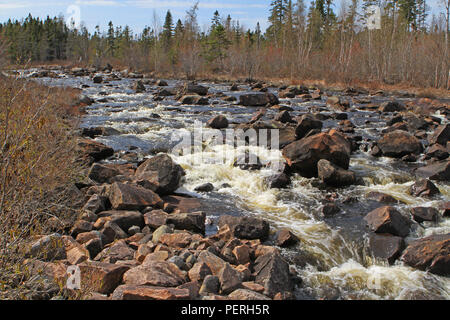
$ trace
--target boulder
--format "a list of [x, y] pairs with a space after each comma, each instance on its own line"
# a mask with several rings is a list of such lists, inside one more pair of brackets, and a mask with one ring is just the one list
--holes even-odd
[[227, 119], [226, 117], [222, 115], [219, 115], [209, 120], [206, 125], [211, 128], [216, 129], [222, 129], [227, 128], [229, 124]]
[[79, 221], [76, 221], [70, 232], [71, 236], [75, 238], [76, 238], [78, 234], [82, 233], [89, 232], [93, 229], [93, 224], [90, 222], [82, 220], [77, 220]]
[[112, 208], [118, 210], [140, 210], [150, 206], [155, 207], [161, 207], [163, 203], [161, 199], [157, 194], [150, 190], [141, 187], [118, 183], [114, 183], [111, 187], [109, 195], [109, 199], [112, 205]]
[[172, 214], [167, 217], [166, 223], [174, 225], [174, 228], [180, 230], [186, 230], [198, 233], [205, 233], [205, 228], [206, 214], [203, 212], [191, 212], [193, 213], [188, 213]]
[[78, 148], [84, 156], [89, 158], [91, 163], [100, 161], [108, 158], [114, 155], [114, 150], [101, 143], [88, 139], [80, 139], [78, 143]]
[[439, 160], [444, 160], [448, 158], [449, 157], [449, 153], [445, 147], [441, 145], [436, 143], [437, 144], [434, 144], [429, 147], [426, 152], [426, 156], [429, 158], [435, 158]]
[[288, 247], [297, 244], [299, 241], [298, 237], [293, 234], [289, 229], [284, 228], [280, 230], [279, 230], [277, 234], [276, 243], [278, 246], [283, 247]]
[[367, 214], [364, 219], [367, 223], [371, 231], [378, 233], [387, 233], [398, 236], [402, 237], [406, 237], [409, 233], [410, 227], [410, 220], [406, 218], [394, 208], [389, 206], [385, 206], [374, 210]]
[[427, 179], [421, 179], [417, 181], [411, 186], [409, 191], [411, 195], [424, 197], [430, 197], [435, 195], [440, 194], [440, 190], [436, 187], [434, 183]]
[[162, 87], [168, 86], [168, 83], [164, 80], [160, 80], [162, 79], [158, 80], [157, 79], [156, 84], [157, 86]]
[[342, 168], [348, 170], [351, 151], [351, 144], [344, 135], [334, 130], [330, 130], [330, 133], [320, 133], [300, 140], [287, 145], [282, 151], [283, 156], [291, 170], [309, 178], [313, 177], [317, 177], [318, 173], [317, 164], [321, 159], [325, 159], [337, 165]]
[[264, 286], [264, 295], [270, 297], [274, 297], [277, 293], [292, 292], [294, 288], [294, 285], [290, 275], [289, 264], [277, 253], [269, 253], [261, 256], [256, 259], [254, 268], [255, 282]]
[[184, 197], [180, 196], [167, 196], [163, 198], [165, 211], [167, 211], [165, 207], [170, 207], [172, 212], [190, 213], [191, 212], [201, 212], [204, 207], [200, 199]]
[[233, 235], [237, 238], [242, 239], [246, 239], [250, 240], [257, 239], [264, 240], [268, 238], [270, 229], [269, 223], [266, 221], [258, 218], [250, 217], [234, 217], [236, 216], [222, 215], [219, 220], [219, 227], [221, 228], [227, 224]]
[[114, 241], [115, 240], [124, 239], [128, 237], [124, 230], [121, 229], [117, 224], [110, 221], [107, 221], [104, 225], [103, 229], [101, 231], [102, 236], [104, 240], [103, 239], [103, 244], [106, 245]]
[[225, 265], [220, 271], [218, 275], [219, 280], [220, 284], [220, 290], [222, 294], [228, 294], [241, 287], [242, 281], [242, 276], [240, 272], [231, 267], [229, 263], [226, 263]]
[[97, 75], [93, 77], [93, 83], [97, 84], [101, 84], [103, 81], [103, 77], [101, 75]]
[[133, 85], [132, 88], [135, 92], [136, 93], [142, 93], [146, 91], [146, 90], [145, 86], [141, 80], [136, 81]]
[[398, 203], [398, 200], [396, 199], [392, 196], [384, 193], [373, 191], [371, 192], [369, 192], [366, 196], [367, 199], [374, 200], [379, 202], [388, 203]]
[[192, 242], [199, 238], [199, 236], [198, 235], [194, 236], [189, 233], [185, 232], [178, 232], [176, 233], [166, 233], [161, 235], [159, 239], [159, 242], [171, 248], [176, 248], [176, 249], [188, 247], [191, 243]]
[[194, 265], [188, 272], [189, 279], [192, 281], [200, 282], [204, 280], [206, 276], [211, 275], [212, 275], [211, 269], [210, 269], [206, 263], [202, 262], [198, 262], [194, 264]]
[[109, 221], [118, 225], [122, 230], [126, 231], [133, 226], [144, 227], [144, 217], [141, 212], [135, 211], [130, 211], [113, 210], [109, 211], [105, 211], [98, 214], [99, 217], [109, 217], [110, 219]]
[[206, 96], [208, 93], [209, 88], [199, 85], [191, 83], [186, 83], [188, 84], [185, 84], [182, 90], [182, 91], [185, 95], [190, 94], [194, 94], [202, 96]]
[[239, 96], [239, 104], [245, 106], [249, 106], [253, 107], [271, 105], [277, 105], [279, 102], [278, 98], [273, 94], [271, 93], [246, 93], [248, 94], [243, 94]]
[[222, 259], [216, 255], [209, 251], [201, 251], [197, 258], [197, 262], [202, 263], [202, 262], [206, 264], [210, 269], [212, 274], [214, 275], [218, 275], [221, 269], [225, 266], [226, 262]]
[[435, 144], [439, 144], [443, 146], [447, 146], [447, 142], [450, 141], [450, 124], [445, 124], [447, 125], [442, 125], [437, 128], [433, 134], [429, 139], [429, 141], [430, 145]]
[[156, 229], [166, 224], [167, 219], [168, 215], [167, 213], [161, 210], [153, 210], [144, 214], [144, 221], [145, 225], [146, 225], [153, 229]]
[[130, 268], [124, 265], [120, 265], [93, 261], [88, 261], [90, 262], [85, 262], [79, 265], [81, 273], [81, 282], [82, 288], [84, 287], [96, 292], [105, 294], [109, 294], [113, 292], [116, 288], [122, 281], [124, 273]]
[[88, 211], [93, 213], [96, 214], [106, 209], [105, 204], [107, 198], [96, 194], [93, 194], [82, 208], [82, 211]]
[[220, 285], [219, 279], [217, 276], [213, 275], [209, 275], [207, 276], [206, 276], [200, 289], [199, 292], [202, 295], [216, 294], [219, 293]]
[[335, 187], [339, 187], [351, 185], [355, 183], [356, 179], [355, 173], [351, 171], [340, 168], [329, 161], [324, 159], [320, 159], [317, 164], [318, 173], [318, 177], [327, 185]]
[[27, 256], [31, 257], [36, 258], [43, 261], [48, 261], [64, 259], [66, 258], [66, 253], [64, 245], [63, 240], [60, 234], [56, 233], [41, 237], [39, 240], [33, 243], [28, 251]]
[[444, 276], [450, 276], [450, 233], [439, 235], [434, 235], [411, 242], [405, 250], [401, 258], [404, 263], [414, 268]]
[[210, 192], [214, 190], [214, 185], [210, 183], [206, 183], [196, 187], [194, 190], [194, 191], [199, 192]]
[[208, 98], [200, 96], [201, 95], [185, 95], [181, 97], [179, 101], [184, 105], [208, 105], [209, 103], [209, 102]]
[[122, 295], [122, 300], [164, 300], [162, 301], [171, 300], [188, 300], [190, 297], [190, 293], [188, 289], [170, 288], [159, 287], [153, 286], [127, 286], [123, 288]]
[[125, 240], [119, 240], [109, 247], [100, 252], [95, 258], [94, 260], [104, 262], [111, 263], [115, 263], [118, 261], [134, 260], [135, 250], [131, 249], [126, 243]]
[[166, 287], [175, 287], [184, 283], [186, 278], [185, 273], [178, 268], [175, 264], [164, 261], [150, 261], [148, 262], [136, 267], [132, 268], [125, 273], [123, 278], [125, 284], [132, 285], [144, 285]]
[[383, 103], [382, 103], [379, 109], [382, 112], [398, 112], [405, 111], [406, 109], [404, 105], [397, 101], [388, 101]]
[[277, 121], [284, 123], [288, 123], [293, 121], [293, 120], [288, 111], [284, 110], [285, 111], [282, 111], [275, 116], [274, 120]]
[[270, 188], [286, 188], [289, 184], [290, 186], [291, 181], [290, 177], [287, 174], [283, 173], [279, 173], [264, 178], [264, 183]]
[[413, 218], [416, 222], [421, 223], [425, 221], [432, 221], [436, 222], [437, 221], [439, 216], [439, 212], [438, 209], [431, 207], [414, 207], [416, 208], [411, 208], [411, 214]]
[[404, 241], [402, 237], [394, 236], [390, 234], [381, 234], [371, 233], [369, 237], [369, 246], [373, 255], [377, 258], [383, 259], [387, 260], [389, 264], [393, 264], [397, 258], [401, 255], [401, 253], [404, 248]]
[[303, 115], [299, 120], [295, 130], [295, 132], [297, 139], [301, 139], [305, 137], [311, 130], [321, 130], [324, 124], [320, 121], [315, 119], [310, 115]]
[[180, 185], [181, 179], [185, 174], [184, 170], [177, 164], [166, 154], [161, 154], [147, 160], [137, 168], [135, 175], [137, 180], [144, 181], [142, 185], [152, 190], [161, 195], [172, 194]]
[[433, 180], [440, 181], [449, 181], [450, 179], [450, 161], [439, 161], [441, 162], [436, 162], [426, 166], [419, 168], [415, 171], [416, 176]]
[[386, 134], [376, 143], [379, 148], [384, 156], [396, 158], [400, 158], [406, 155], [414, 154], [417, 155], [421, 153], [423, 149], [421, 142], [415, 137], [409, 133], [401, 130], [395, 130], [397, 131], [390, 132]]
[[239, 154], [233, 164], [234, 167], [238, 167], [243, 170], [248, 170], [252, 171], [255, 170], [259, 170], [262, 168], [262, 164], [258, 156], [247, 151], [245, 153]]

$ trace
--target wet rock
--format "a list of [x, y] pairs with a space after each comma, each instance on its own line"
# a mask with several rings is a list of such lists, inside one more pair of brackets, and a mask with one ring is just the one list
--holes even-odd
[[192, 213], [186, 213], [172, 214], [167, 217], [166, 223], [169, 224], [174, 225], [175, 229], [182, 230], [186, 230], [198, 233], [205, 233], [205, 228], [206, 214], [203, 212], [194, 212]]
[[188, 84], [185, 84], [182, 90], [182, 91], [185, 95], [190, 94], [196, 94], [202, 96], [206, 96], [208, 93], [209, 88], [191, 83], [186, 83]]
[[215, 294], [219, 293], [220, 285], [219, 278], [216, 276], [212, 275], [208, 275], [204, 280], [202, 285], [199, 291], [199, 294], [204, 295]]
[[231, 267], [229, 263], [226, 263], [225, 265], [220, 271], [218, 275], [219, 280], [220, 284], [220, 290], [222, 294], [228, 294], [241, 287], [242, 281], [242, 277], [240, 273], [240, 272]]
[[441, 205], [441, 206], [443, 210], [443, 217], [450, 217], [450, 202], [446, 202]]
[[398, 236], [402, 237], [406, 237], [409, 233], [410, 227], [410, 220], [405, 217], [394, 208], [389, 206], [385, 206], [374, 210], [368, 214], [366, 216], [364, 219], [367, 223], [371, 231], [378, 233], [387, 233]]
[[295, 132], [297, 139], [301, 139], [305, 137], [311, 130], [321, 130], [323, 126], [322, 122], [313, 118], [312, 116], [308, 115], [303, 115], [299, 120]]
[[405, 247], [403, 238], [395, 236], [388, 234], [379, 234], [371, 233], [369, 237], [369, 246], [373, 255], [378, 258], [385, 259], [390, 263], [388, 264], [393, 264], [398, 257], [400, 257], [401, 253]]
[[383, 103], [382, 103], [379, 109], [382, 112], [398, 112], [405, 111], [406, 109], [404, 105], [397, 101], [388, 101]]
[[446, 124], [446, 125], [439, 126], [435, 131], [433, 135], [429, 138], [429, 141], [430, 145], [435, 144], [439, 144], [445, 147], [450, 139], [450, 124]]
[[108, 158], [114, 155], [114, 150], [101, 143], [92, 140], [86, 139], [80, 139], [78, 143], [78, 148], [84, 156], [89, 158], [91, 163], [100, 161]]
[[179, 101], [184, 105], [208, 105], [209, 103], [209, 102], [208, 98], [200, 96], [201, 95], [185, 95], [181, 97]]
[[130, 211], [113, 210], [109, 211], [106, 211], [99, 213], [99, 217], [109, 217], [111, 223], [117, 224], [121, 229], [125, 231], [129, 229], [130, 227], [137, 226], [141, 228], [144, 227], [144, 217], [140, 212], [136, 211]]
[[377, 146], [381, 149], [382, 154], [387, 157], [400, 158], [406, 155], [413, 154], [420, 154], [423, 150], [421, 142], [416, 138], [407, 132], [399, 130], [397, 130], [386, 134], [377, 142]]
[[252, 217], [237, 217], [226, 215], [222, 215], [219, 220], [219, 227], [228, 226], [235, 237], [241, 239], [246, 239], [250, 240], [257, 239], [264, 240], [268, 238], [269, 234], [270, 227], [268, 222], [264, 220]]
[[246, 94], [240, 95], [239, 100], [239, 104], [245, 106], [250, 106], [254, 107], [258, 106], [275, 105], [279, 103], [278, 99], [274, 94], [270, 93], [250, 93]]
[[326, 203], [322, 208], [322, 212], [325, 217], [333, 216], [334, 215], [340, 212], [342, 210], [334, 203]]
[[425, 221], [437, 221], [439, 216], [439, 212], [436, 208], [430, 207], [414, 207], [416, 208], [411, 208], [411, 213], [413, 217], [413, 218], [416, 222], [421, 223]]
[[409, 191], [411, 195], [424, 197], [430, 197], [441, 193], [434, 183], [427, 179], [421, 179], [417, 181], [411, 186]]
[[337, 166], [333, 164], [329, 161], [324, 159], [320, 159], [317, 165], [318, 171], [318, 177], [327, 185], [335, 187], [339, 187], [351, 185], [355, 183], [356, 179], [354, 172], [342, 169]]
[[104, 294], [111, 294], [114, 290], [122, 281], [124, 273], [130, 268], [128, 266], [92, 261], [88, 261], [90, 262], [85, 262], [79, 265], [80, 271], [81, 271], [82, 287], [88, 288], [96, 292]]
[[264, 183], [270, 188], [286, 188], [289, 184], [290, 186], [291, 181], [290, 177], [287, 174], [283, 173], [279, 173], [264, 178]]
[[93, 77], [93, 83], [97, 84], [101, 84], [103, 81], [103, 77], [101, 75], [97, 75]]
[[294, 285], [290, 276], [289, 264], [277, 253], [262, 255], [256, 259], [254, 268], [255, 282], [264, 286], [264, 296], [273, 297], [280, 292], [292, 292]]
[[298, 237], [293, 234], [289, 229], [284, 228], [278, 231], [277, 235], [276, 244], [281, 247], [288, 247], [297, 244], [299, 241]]
[[440, 235], [434, 235], [411, 242], [405, 250], [401, 258], [404, 263], [414, 268], [430, 272], [436, 274], [446, 276], [450, 276], [450, 233], [446, 234]]
[[166, 154], [161, 154], [147, 160], [137, 168], [135, 175], [138, 180], [145, 181], [144, 186], [149, 188], [161, 195], [172, 194], [180, 185], [181, 179], [185, 174], [184, 170], [177, 164], [173, 161], [171, 157]]
[[194, 191], [201, 192], [210, 192], [214, 190], [214, 185], [210, 183], [206, 183], [204, 184], [203, 184], [195, 188]]
[[344, 135], [332, 129], [329, 133], [322, 133], [302, 139], [288, 145], [282, 150], [283, 156], [286, 160], [291, 170], [300, 174], [305, 177], [317, 177], [318, 173], [317, 164], [321, 159], [325, 159], [335, 164], [344, 169], [348, 169], [349, 165], [351, 150], [351, 144]]
[[227, 128], [229, 124], [227, 119], [226, 117], [222, 115], [219, 115], [209, 120], [206, 125], [214, 129], [222, 129]]
[[373, 191], [371, 192], [369, 192], [366, 196], [367, 199], [374, 200], [379, 202], [388, 203], [398, 203], [398, 200], [393, 197], [390, 195], [384, 193]]
[[262, 164], [259, 158], [254, 154], [247, 152], [243, 154], [238, 155], [234, 163], [233, 164], [234, 167], [238, 167], [242, 169], [243, 170], [259, 170], [262, 168]]
[[164, 261], [149, 261], [148, 263], [132, 268], [125, 273], [123, 278], [125, 284], [132, 285], [144, 285], [166, 287], [175, 287], [185, 283], [185, 273], [178, 268], [175, 264]]
[[133, 85], [132, 88], [135, 92], [136, 93], [142, 93], [146, 91], [146, 90], [145, 86], [141, 80], [136, 81]]
[[160, 80], [162, 79], [158, 80], [157, 79], [156, 84], [157, 86], [162, 87], [168, 86], [168, 83], [164, 80]]
[[436, 162], [426, 166], [419, 168], [415, 171], [416, 176], [433, 180], [442, 181], [449, 181], [450, 179], [450, 161], [439, 161], [441, 162]]
[[293, 121], [293, 120], [288, 111], [282, 111], [276, 115], [274, 119], [276, 121], [278, 121], [284, 123], [288, 123]]
[[41, 238], [37, 241], [33, 243], [27, 254], [27, 256], [39, 259], [39, 260], [46, 261], [65, 259], [66, 257], [66, 253], [61, 235], [56, 233], [48, 235]]
[[113, 209], [122, 210], [140, 210], [150, 206], [157, 207], [161, 207], [163, 202], [159, 196], [151, 190], [140, 187], [124, 184], [118, 183], [114, 183], [111, 187], [109, 197]]
[[200, 282], [204, 280], [208, 275], [212, 275], [211, 269], [210, 269], [206, 263], [202, 262], [198, 262], [194, 264], [194, 266], [189, 270], [188, 275], [190, 280], [193, 281]]
[[230, 91], [238, 91], [240, 90], [238, 85], [235, 83], [233, 83], [230, 88]]
[[449, 154], [446, 148], [443, 146], [439, 144], [434, 144], [428, 148], [426, 152], [426, 156], [429, 158], [435, 158], [439, 160], [444, 160], [448, 158], [449, 156]]

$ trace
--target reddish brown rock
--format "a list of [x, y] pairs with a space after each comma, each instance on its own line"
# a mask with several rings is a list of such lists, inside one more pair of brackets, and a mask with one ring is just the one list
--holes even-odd
[[161, 199], [157, 194], [150, 190], [140, 187], [134, 186], [118, 183], [114, 183], [111, 187], [109, 198], [113, 209], [120, 210], [138, 210], [143, 209], [150, 206], [157, 207], [161, 207], [163, 203]]
[[420, 141], [412, 135], [407, 132], [401, 130], [397, 130], [386, 134], [376, 143], [381, 150], [384, 156], [398, 158], [400, 158], [406, 155], [414, 154], [418, 155], [423, 151], [423, 147]]
[[446, 146], [448, 141], [450, 141], [450, 125], [446, 124], [441, 126], [436, 129], [434, 133], [429, 139], [430, 146], [432, 144], [433, 144], [437, 143], [441, 145]]
[[439, 161], [423, 167], [419, 168], [415, 171], [416, 176], [433, 180], [440, 181], [449, 181], [450, 179], [450, 161]]
[[278, 246], [283, 247], [288, 247], [294, 245], [299, 242], [299, 240], [297, 236], [296, 236], [288, 229], [282, 228], [284, 229], [279, 230], [278, 235], [277, 233], [277, 238], [276, 242]]
[[394, 208], [389, 206], [385, 206], [374, 210], [368, 214], [366, 216], [364, 219], [367, 223], [371, 231], [378, 233], [387, 233], [398, 236], [403, 237], [407, 236], [409, 234], [410, 224], [410, 220], [406, 218]]
[[379, 234], [371, 233], [369, 239], [369, 245], [372, 252], [374, 256], [378, 258], [385, 259], [390, 263], [388, 264], [393, 264], [398, 257], [399, 257], [401, 253], [404, 248], [404, 242], [403, 238], [395, 236], [388, 234]]
[[399, 203], [397, 202], [399, 201], [390, 195], [379, 192], [373, 191], [371, 192], [369, 192], [366, 196], [366, 198], [380, 202], [387, 203]]
[[264, 295], [260, 293], [256, 292], [246, 289], [238, 289], [234, 291], [233, 291], [229, 296], [227, 296], [233, 300], [247, 301], [246, 300], [254, 301], [271, 300], [271, 299]]
[[80, 139], [78, 142], [78, 148], [85, 158], [87, 158], [91, 163], [100, 161], [108, 158], [115, 154], [113, 149], [93, 140], [87, 139]]
[[246, 245], [241, 245], [234, 247], [234, 249], [232, 251], [235, 257], [238, 264], [243, 265], [244, 265], [250, 262], [250, 250], [248, 246]]
[[92, 289], [97, 292], [105, 294], [109, 294], [113, 292], [116, 287], [122, 282], [122, 278], [124, 273], [130, 268], [126, 266], [100, 262], [93, 262], [86, 262], [79, 265], [81, 273], [81, 280], [82, 287]]
[[226, 262], [222, 259], [219, 257], [208, 251], [201, 251], [197, 259], [198, 262], [203, 262], [208, 265], [213, 275], [218, 275], [221, 269], [225, 266]]
[[351, 151], [351, 145], [344, 135], [332, 129], [329, 133], [322, 133], [311, 136], [292, 143], [283, 148], [283, 156], [286, 160], [291, 170], [309, 178], [313, 177], [317, 177], [318, 172], [317, 168], [317, 164], [321, 159], [325, 159], [337, 165], [342, 168], [348, 170]]
[[445, 234], [443, 235], [435, 235], [420, 239], [413, 242], [408, 245], [401, 258], [409, 266], [422, 270], [426, 270], [432, 273], [445, 276], [450, 276], [450, 234]]
[[172, 248], [184, 248], [188, 247], [191, 243], [192, 242], [196, 240], [199, 241], [202, 237], [198, 235], [192, 235], [188, 233], [184, 232], [180, 232], [182, 233], [168, 233], [161, 235], [159, 241], [164, 244]]
[[194, 266], [189, 270], [188, 274], [189, 278], [191, 281], [200, 282], [204, 280], [206, 276], [207, 276], [212, 274], [211, 270], [207, 264], [203, 262], [198, 262], [194, 264]]
[[425, 197], [430, 197], [441, 193], [434, 183], [427, 179], [421, 179], [417, 181], [410, 187], [410, 193], [415, 196], [418, 197], [418, 196]]
[[421, 223], [425, 221], [437, 221], [439, 216], [439, 212], [436, 208], [430, 207], [416, 207], [411, 209], [411, 214], [413, 217], [413, 219], [419, 223]]
[[150, 261], [150, 262], [128, 270], [124, 275], [124, 283], [132, 285], [145, 285], [167, 287], [175, 287], [180, 285], [185, 282], [185, 273], [178, 268], [175, 264], [164, 261]]
[[219, 220], [219, 227], [224, 227], [222, 226], [228, 225], [235, 238], [244, 239], [249, 239], [247, 240], [258, 239], [265, 240], [269, 235], [270, 227], [268, 222], [264, 220], [252, 217], [238, 217], [226, 215], [222, 215]]
[[133, 288], [127, 288], [123, 290], [123, 300], [188, 300], [190, 297], [190, 293], [188, 289], [170, 288], [157, 287], [149, 286], [138, 286]]
[[171, 208], [172, 210], [180, 213], [184, 213], [201, 212], [203, 207], [201, 200], [194, 198], [190, 198], [178, 196], [167, 196], [162, 198], [165, 204], [166, 207], [167, 203]]

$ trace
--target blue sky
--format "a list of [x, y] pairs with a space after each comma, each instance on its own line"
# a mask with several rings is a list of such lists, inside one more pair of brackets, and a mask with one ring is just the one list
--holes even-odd
[[[0, 22], [6, 21], [10, 18], [20, 19], [30, 14], [44, 18], [48, 15], [53, 16], [61, 14], [67, 17], [71, 15], [70, 10], [74, 5], [80, 9], [81, 20], [86, 24], [91, 32], [96, 25], [100, 25], [101, 29], [105, 30], [110, 19], [116, 25], [128, 25], [136, 32], [140, 32], [145, 25], [153, 26], [154, 11], [162, 24], [167, 10], [170, 9], [175, 19], [184, 19], [187, 10], [194, 4], [195, 0], [58, 0], [44, 0], [40, 1], [32, 0], [0, 0]], [[221, 16], [225, 17], [229, 14], [247, 28], [254, 28], [259, 20], [263, 30], [268, 26], [267, 22], [270, 0], [202, 0], [199, 6], [199, 24], [202, 29], [207, 27], [215, 10], [219, 10]], [[433, 11], [435, 13], [442, 11], [441, 0], [427, 0]], [[335, 0], [336, 6], [340, 4], [342, 0]], [[309, 4], [310, 0], [305, 0], [305, 4]]]

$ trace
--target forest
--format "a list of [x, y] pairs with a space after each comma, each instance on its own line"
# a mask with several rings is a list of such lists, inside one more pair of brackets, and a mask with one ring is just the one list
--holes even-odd
[[[417, 87], [449, 88], [449, 0], [443, 0], [440, 14], [430, 14], [430, 9], [425, 0], [351, 0], [337, 6], [337, 1], [327, 0], [314, 0], [308, 7], [303, 0], [273, 0], [270, 5], [269, 27], [264, 32], [259, 23], [252, 29], [248, 29], [230, 16], [222, 17], [218, 11], [214, 13], [208, 30], [201, 30], [198, 20], [198, 2], [188, 10], [184, 19], [175, 21], [169, 10], [161, 23], [156, 15], [149, 19], [149, 26], [138, 32], [127, 26], [115, 26], [111, 20], [105, 32], [98, 25], [92, 32], [82, 25], [77, 27], [62, 16], [42, 20], [31, 16], [21, 20], [10, 20], [0, 25], [0, 39], [10, 63], [70, 61], [77, 64], [101, 66], [109, 63], [147, 72], [192, 78], [213, 74], [232, 78], [241, 77], [252, 79], [256, 77], [324, 80], [330, 82], [373, 82], [391, 84], [406, 84]], [[365, 9], [372, 5], [381, 7], [381, 28], [369, 30], [366, 26], [367, 16]]]

